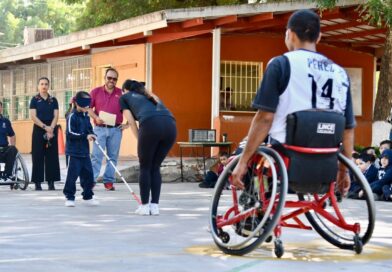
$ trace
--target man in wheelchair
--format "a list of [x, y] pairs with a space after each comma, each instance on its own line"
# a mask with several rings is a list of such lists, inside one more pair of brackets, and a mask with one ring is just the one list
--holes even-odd
[[[290, 52], [274, 58], [270, 61], [252, 106], [258, 110], [252, 121], [248, 134], [248, 140], [241, 157], [232, 174], [232, 184], [239, 188], [244, 189], [243, 177], [247, 170], [247, 163], [259, 146], [268, 137], [274, 139], [283, 144], [288, 142], [287, 136], [294, 136], [287, 133], [287, 122], [293, 114], [305, 112], [302, 121], [302, 126], [296, 127], [301, 131], [297, 132], [298, 140], [304, 142], [302, 146], [307, 147], [327, 147], [342, 142], [342, 154], [351, 159], [353, 144], [355, 122], [350, 91], [350, 82], [347, 74], [344, 69], [316, 51], [316, 44], [321, 40], [320, 25], [320, 18], [316, 13], [310, 10], [300, 10], [292, 14], [288, 22], [285, 39], [285, 44]], [[317, 124], [318, 115], [320, 111], [334, 112], [343, 118], [340, 134], [325, 146], [323, 136], [338, 132], [338, 124], [332, 124], [328, 122], [317, 125], [316, 130], [309, 136], [306, 118]], [[334, 168], [338, 189], [341, 193], [346, 194], [350, 185], [347, 167], [342, 164], [336, 165], [336, 159]], [[296, 168], [306, 168], [305, 164]], [[289, 144], [298, 145], [295, 141]], [[307, 137], [313, 139], [308, 142]]]
[[0, 182], [9, 182], [12, 178], [12, 173], [14, 164], [18, 151], [15, 146], [15, 134], [11, 124], [10, 120], [2, 115], [3, 111], [3, 105], [0, 101]]

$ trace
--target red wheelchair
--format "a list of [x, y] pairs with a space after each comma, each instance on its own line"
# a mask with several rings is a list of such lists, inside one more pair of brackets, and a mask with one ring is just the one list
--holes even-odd
[[[311, 230], [313, 229], [327, 241], [340, 249], [353, 250], [359, 255], [362, 251], [363, 247], [371, 238], [375, 224], [375, 207], [373, 195], [368, 182], [359, 169], [352, 161], [340, 153], [338, 147], [330, 148], [319, 148], [288, 145], [281, 145], [279, 149], [262, 145], [248, 163], [248, 170], [242, 181], [246, 187], [242, 190], [231, 186], [227, 190], [227, 185], [231, 183], [231, 174], [239, 160], [240, 155], [233, 157], [219, 178], [214, 191], [210, 211], [210, 226], [213, 239], [216, 245], [226, 254], [241, 255], [248, 253], [256, 248], [264, 242], [271, 242], [274, 238], [274, 253], [279, 259], [284, 253], [283, 241], [280, 239], [283, 227]], [[340, 196], [335, 189], [335, 182], [338, 164], [346, 165], [355, 180], [361, 187], [363, 194], [362, 199], [350, 199]], [[288, 194], [289, 188], [296, 193]]]

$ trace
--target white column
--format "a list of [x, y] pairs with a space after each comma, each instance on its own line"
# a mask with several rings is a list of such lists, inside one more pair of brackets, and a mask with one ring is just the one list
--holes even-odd
[[221, 36], [221, 28], [215, 28], [212, 33], [213, 34], [212, 39], [213, 43], [212, 44], [212, 91], [211, 96], [212, 100], [211, 109], [211, 128], [214, 128], [214, 119], [219, 116], [219, 102], [220, 80], [220, 66]]
[[146, 53], [145, 58], [145, 74], [146, 88], [152, 91], [153, 91], [152, 88], [152, 44], [150, 43], [146, 43], [145, 46]]

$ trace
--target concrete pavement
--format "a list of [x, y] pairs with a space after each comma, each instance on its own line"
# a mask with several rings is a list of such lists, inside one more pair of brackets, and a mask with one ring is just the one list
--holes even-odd
[[[95, 193], [101, 204], [97, 207], [89, 207], [83, 204], [78, 190], [75, 209], [64, 207], [64, 198], [60, 189], [64, 185], [59, 183], [57, 191], [33, 191], [33, 185], [26, 191], [11, 191], [8, 186], [0, 186], [0, 271], [4, 272], [39, 271], [74, 272], [84, 271], [246, 271], [315, 271], [319, 272], [326, 271], [392, 271], [392, 203], [377, 202], [377, 220], [375, 232], [371, 241], [360, 255], [333, 247], [312, 231], [284, 229], [282, 238], [286, 251], [282, 259], [274, 258], [271, 245], [267, 245], [243, 257], [224, 255], [215, 247], [210, 234], [207, 230], [208, 214], [212, 190], [199, 188], [196, 183], [165, 183], [162, 188], [160, 216], [138, 216], [133, 213], [137, 205], [123, 184], [117, 184], [115, 192], [106, 192], [101, 183], [96, 186]], [[137, 184], [131, 184], [132, 188], [138, 193]]]

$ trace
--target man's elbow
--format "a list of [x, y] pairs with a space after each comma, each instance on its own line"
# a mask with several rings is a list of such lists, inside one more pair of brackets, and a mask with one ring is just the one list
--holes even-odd
[[270, 112], [262, 111], [258, 111], [256, 115], [256, 120], [261, 123], [265, 125], [271, 125], [274, 119], [274, 113]]

